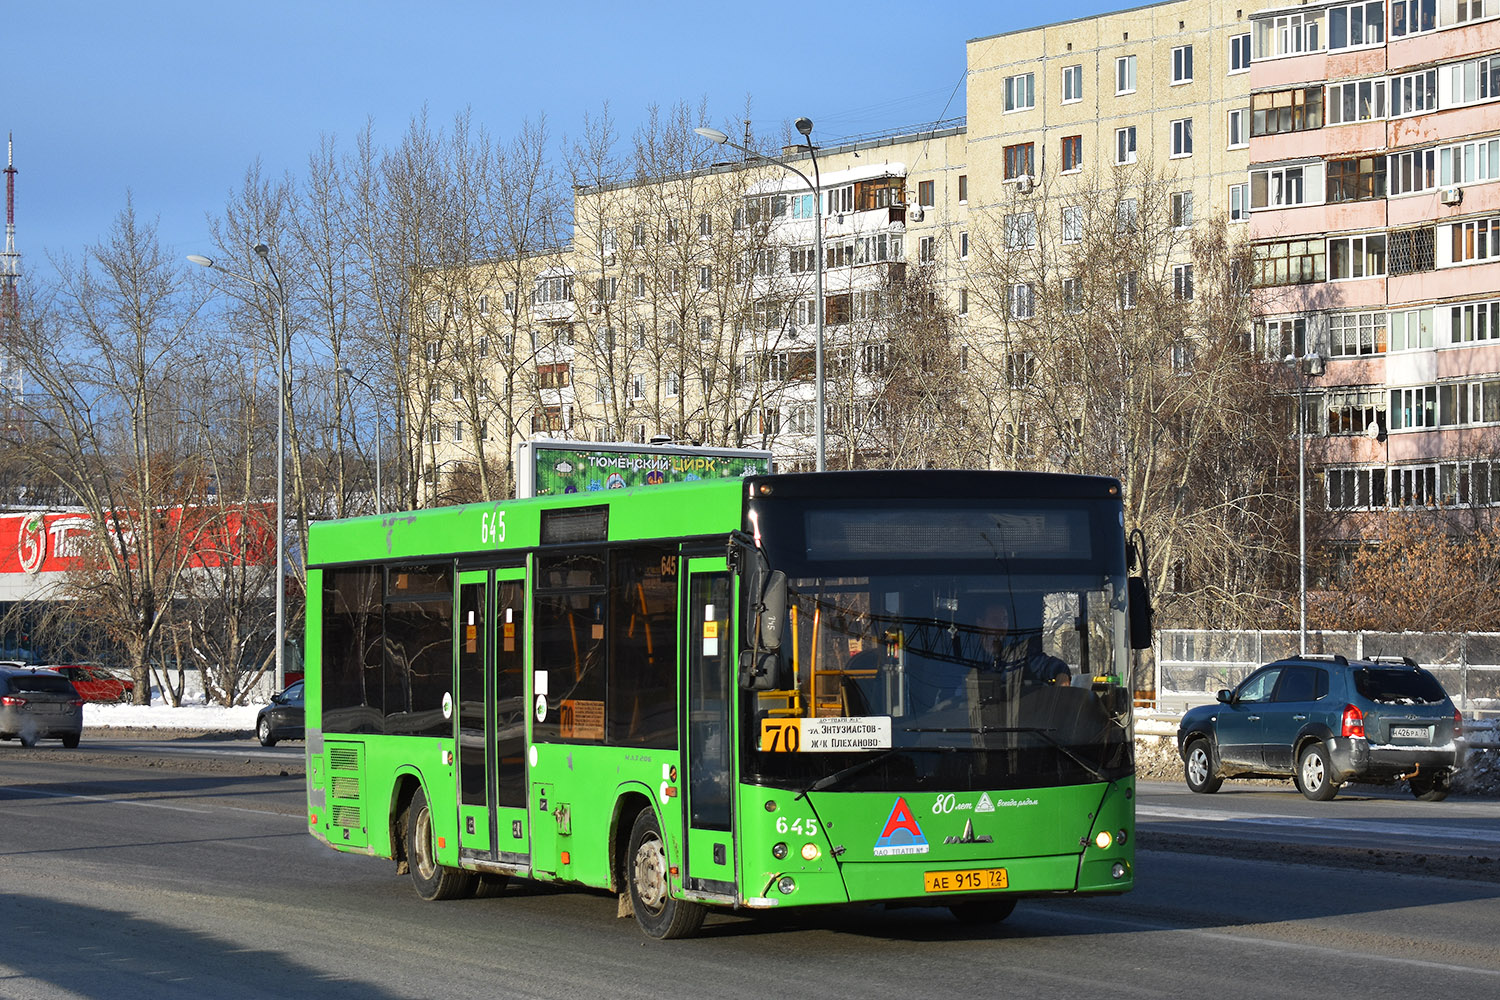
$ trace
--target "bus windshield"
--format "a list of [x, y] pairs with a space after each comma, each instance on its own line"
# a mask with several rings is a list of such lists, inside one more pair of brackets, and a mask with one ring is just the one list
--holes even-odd
[[749, 779], [810, 789], [1021, 788], [1111, 780], [1128, 773], [1131, 765], [1126, 590], [1117, 501], [1074, 500], [1043, 504], [1032, 498], [1024, 503], [984, 501], [820, 505], [816, 500], [753, 511], [770, 564], [788, 573], [789, 595], [779, 690], [746, 693], [746, 769]]

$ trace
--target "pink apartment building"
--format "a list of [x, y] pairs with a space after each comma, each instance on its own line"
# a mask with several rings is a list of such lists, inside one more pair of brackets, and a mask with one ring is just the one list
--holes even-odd
[[[1249, 224], [1256, 247], [1257, 344], [1271, 358], [1294, 358], [1308, 422], [1308, 459], [1319, 472], [1310, 483], [1308, 501], [1340, 512], [1500, 503], [1500, 0], [1343, 0], [1281, 7], [1252, 14], [1249, 185], [1230, 199], [1250, 206]], [[1356, 517], [1345, 519], [1350, 533], [1365, 533]]]

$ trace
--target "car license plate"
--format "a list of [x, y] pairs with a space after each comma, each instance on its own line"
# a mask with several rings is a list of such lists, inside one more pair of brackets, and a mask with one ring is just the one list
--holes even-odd
[[981, 868], [975, 869], [944, 871], [929, 871], [924, 873], [924, 888], [927, 893], [1003, 889], [1008, 887], [1008, 878], [1006, 868]]
[[1392, 739], [1413, 739], [1428, 740], [1430, 737], [1430, 729], [1426, 727], [1397, 726], [1392, 728]]

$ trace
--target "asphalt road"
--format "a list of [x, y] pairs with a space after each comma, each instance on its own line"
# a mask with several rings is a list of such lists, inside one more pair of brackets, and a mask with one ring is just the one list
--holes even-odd
[[0, 998], [31, 998], [393, 997], [853, 997], [1345, 997], [1489, 996], [1500, 992], [1500, 882], [1395, 871], [1380, 865], [1308, 859], [1321, 846], [1298, 838], [1335, 836], [1343, 826], [1396, 824], [1439, 842], [1445, 820], [1495, 849], [1500, 804], [1450, 801], [1441, 805], [1357, 794], [1318, 805], [1281, 789], [1248, 789], [1210, 797], [1185, 796], [1167, 784], [1142, 789], [1137, 891], [1121, 898], [1025, 900], [1007, 923], [986, 932], [960, 926], [942, 910], [845, 909], [759, 918], [712, 916], [701, 939], [664, 943], [646, 941], [606, 894], [515, 885], [497, 898], [423, 904], [389, 862], [332, 853], [304, 833], [298, 743], [270, 752], [242, 745], [177, 764], [148, 748], [122, 749], [112, 762], [44, 749], [19, 753], [11, 743], [0, 752]]

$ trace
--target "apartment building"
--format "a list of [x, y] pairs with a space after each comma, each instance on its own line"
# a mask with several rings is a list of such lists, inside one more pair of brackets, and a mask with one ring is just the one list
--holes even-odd
[[1252, 14], [1249, 202], [1256, 255], [1257, 343], [1268, 358], [1294, 362], [1323, 499], [1351, 539], [1377, 531], [1366, 511], [1500, 504], [1500, 182], [1500, 0], [1363, 0], [1352, 2], [1308, 2]]

